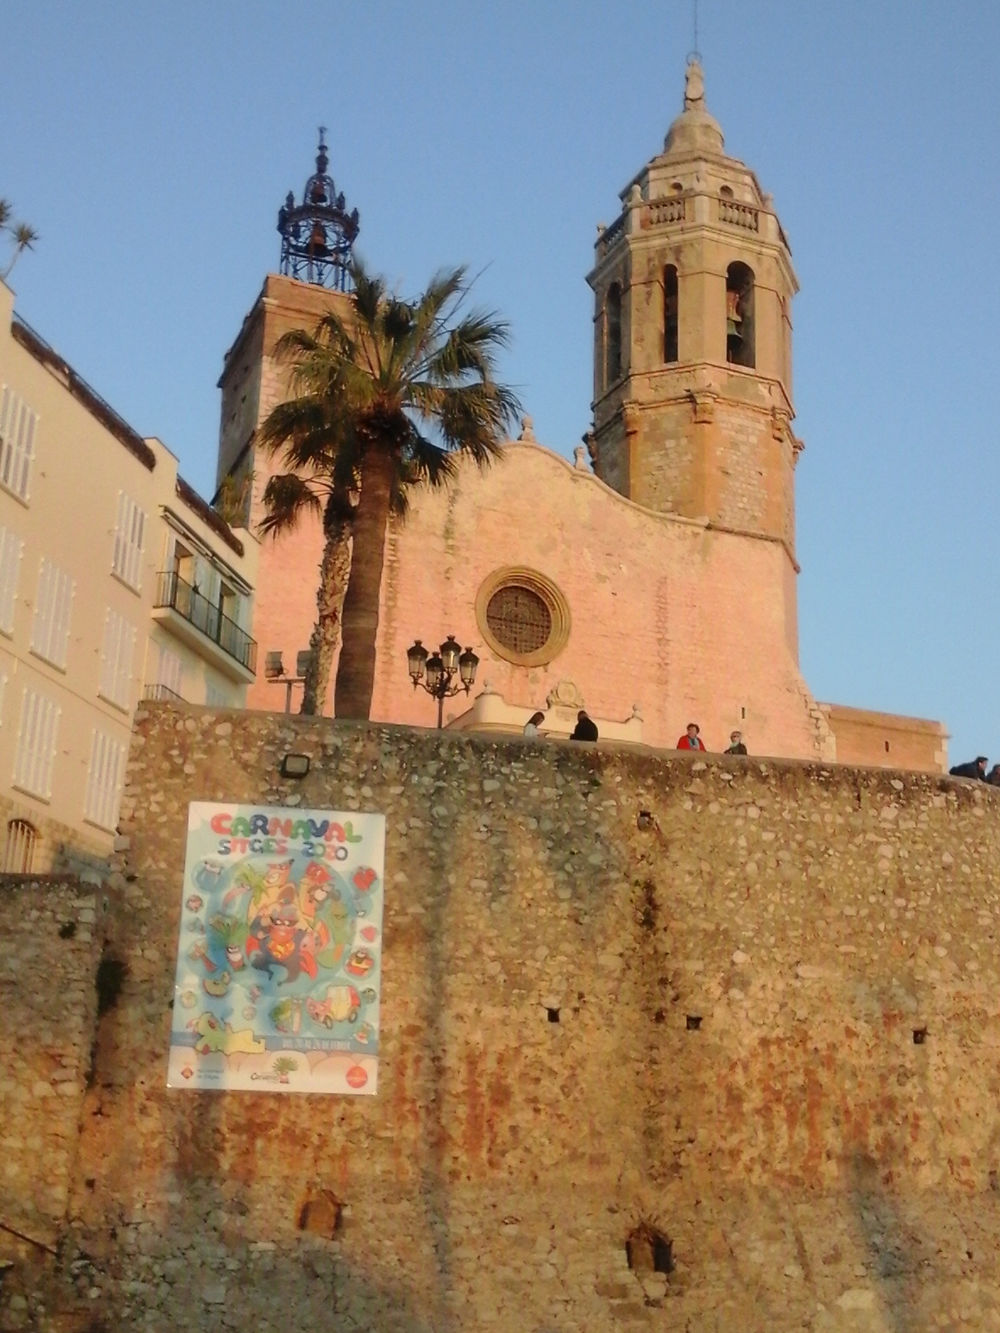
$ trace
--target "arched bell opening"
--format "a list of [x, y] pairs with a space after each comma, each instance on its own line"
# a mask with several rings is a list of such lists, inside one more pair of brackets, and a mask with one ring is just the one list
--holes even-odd
[[621, 376], [622, 370], [622, 298], [620, 285], [615, 281], [608, 289], [605, 306], [605, 386], [609, 386]]
[[679, 306], [678, 273], [676, 266], [668, 265], [664, 267], [663, 282], [663, 359], [665, 363], [673, 363], [679, 359], [678, 346]]
[[726, 278], [726, 358], [728, 362], [750, 368], [755, 367], [754, 292], [754, 273], [746, 264], [736, 261], [728, 266]]

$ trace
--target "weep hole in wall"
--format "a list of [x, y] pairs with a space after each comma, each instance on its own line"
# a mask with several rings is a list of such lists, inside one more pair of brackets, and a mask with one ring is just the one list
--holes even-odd
[[649, 1223], [643, 1221], [629, 1235], [626, 1241], [626, 1251], [629, 1268], [639, 1274], [656, 1272], [664, 1274], [671, 1274], [675, 1267], [672, 1250], [672, 1241]]

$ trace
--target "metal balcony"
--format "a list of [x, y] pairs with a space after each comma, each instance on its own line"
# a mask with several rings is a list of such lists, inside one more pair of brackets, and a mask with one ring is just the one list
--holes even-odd
[[142, 697], [145, 701], [185, 702], [182, 696], [162, 683], [151, 683], [144, 686]]
[[[226, 658], [243, 670], [226, 672], [242, 682], [254, 679], [256, 667], [257, 643], [234, 621], [223, 613], [221, 607], [205, 598], [196, 587], [184, 581], [175, 572], [160, 572], [157, 577], [156, 611], [160, 613], [157, 618], [170, 623], [171, 613], [180, 619], [172, 624], [176, 633], [194, 647], [207, 647], [206, 639], [220, 651], [222, 656], [217, 663], [224, 671]], [[189, 625], [199, 632], [197, 637], [185, 631]]]

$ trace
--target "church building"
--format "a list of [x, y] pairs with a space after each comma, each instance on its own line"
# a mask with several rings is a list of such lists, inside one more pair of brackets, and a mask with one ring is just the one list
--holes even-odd
[[[687, 67], [683, 109], [670, 126], [662, 148], [624, 187], [618, 219], [598, 232], [589, 283], [594, 293], [594, 424], [572, 463], [536, 442], [529, 417], [501, 460], [485, 472], [463, 462], [448, 489], [415, 493], [405, 522], [393, 524], [387, 541], [372, 718], [432, 727], [437, 704], [410, 682], [406, 652], [418, 638], [432, 650], [450, 634], [480, 657], [475, 685], [444, 703], [446, 726], [518, 734], [532, 711], [546, 712], [543, 732], [567, 736], [581, 707], [596, 721], [602, 740], [670, 748], [693, 721], [709, 750], [723, 750], [737, 729], [753, 754], [945, 771], [947, 734], [939, 723], [817, 702], [801, 674], [798, 662], [795, 472], [804, 445], [793, 430], [792, 304], [797, 288], [790, 248], [771, 197], [744, 163], [726, 154], [721, 127], [707, 110], [701, 66], [693, 59]], [[273, 358], [275, 340], [289, 327], [312, 327], [328, 303], [351, 301], [344, 274], [359, 221], [334, 186], [323, 142], [300, 206], [290, 196], [281, 212], [282, 274], [269, 276], [224, 363], [218, 485], [242, 499], [252, 530], [260, 520], [266, 478], [282, 467], [255, 448], [257, 426], [288, 393], [287, 369]], [[310, 642], [321, 541], [319, 522], [261, 546], [253, 633], [269, 666], [248, 693], [252, 708], [297, 707], [297, 656]]]

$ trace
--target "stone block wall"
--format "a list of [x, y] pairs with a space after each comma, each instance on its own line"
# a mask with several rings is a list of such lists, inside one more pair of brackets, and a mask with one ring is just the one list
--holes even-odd
[[948, 769], [948, 734], [943, 724], [929, 720], [849, 707], [842, 705], [820, 703], [820, 707], [835, 737], [838, 761], [843, 763], [944, 772]]
[[47, 813], [47, 803], [14, 793], [0, 793], [0, 840], [6, 857], [10, 852], [10, 845], [23, 846], [20, 836], [11, 826], [16, 820], [29, 823], [36, 834], [27, 874], [38, 876], [77, 877], [98, 883], [106, 870], [107, 857], [113, 841], [112, 836], [92, 825], [76, 829]]
[[[99, 1004], [100, 961], [107, 900], [105, 891], [72, 878], [7, 876], [0, 879], [0, 896], [6, 928], [0, 968], [0, 1007], [4, 1016], [0, 1037], [0, 1272], [10, 1265], [39, 1275], [47, 1272], [63, 1236], [77, 1153], [83, 1100], [90, 1076], [91, 1051]], [[15, 1281], [4, 1288], [16, 1311], [27, 1308]]]
[[[996, 932], [1000, 900], [1000, 793], [954, 779], [804, 763], [649, 755], [563, 743], [498, 740], [327, 720], [152, 706], [139, 711], [123, 814], [126, 847], [114, 872], [123, 910], [109, 915], [107, 952], [124, 965], [121, 990], [98, 1026], [58, 1263], [33, 1292], [29, 1261], [15, 1271], [24, 1306], [0, 1305], [3, 1329], [277, 1330], [299, 1325], [387, 1333], [571, 1333], [602, 1328], [837, 1332], [1000, 1328], [1000, 1011]], [[372, 1099], [167, 1091], [165, 1073], [188, 800], [222, 800], [383, 811], [388, 819], [380, 1093]], [[307, 779], [282, 780], [279, 761], [289, 749], [312, 757]]]

